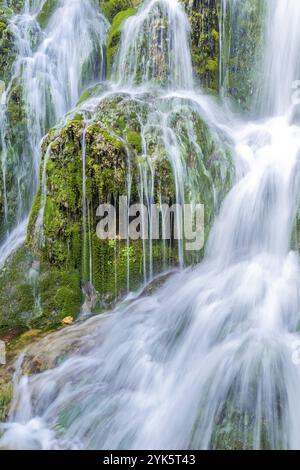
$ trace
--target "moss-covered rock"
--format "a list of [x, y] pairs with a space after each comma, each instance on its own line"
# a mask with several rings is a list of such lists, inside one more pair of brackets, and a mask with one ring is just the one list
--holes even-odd
[[11, 377], [7, 372], [4, 376], [4, 372], [0, 373], [0, 422], [2, 422], [6, 421], [8, 417], [9, 409], [12, 398], [13, 390], [13, 386], [11, 381], [12, 379]]
[[[0, 176], [0, 240], [2, 240], [6, 233], [12, 226], [14, 222], [18, 204], [19, 195], [16, 188], [23, 190], [24, 179], [22, 182], [20, 178], [21, 155], [25, 148], [26, 134], [26, 120], [21, 86], [17, 79], [12, 79], [13, 71], [13, 66], [16, 56], [16, 49], [13, 30], [10, 26], [10, 20], [14, 14], [19, 12], [23, 5], [23, 1], [12, 0], [5, 3], [7, 6], [0, 5], [0, 82], [1, 112], [0, 139], [0, 156], [2, 169]], [[26, 210], [30, 211], [30, 203]], [[20, 198], [25, 201], [27, 195], [24, 195], [24, 199]], [[6, 204], [6, 215], [5, 212], [5, 202]], [[3, 139], [5, 143], [3, 147]]]
[[103, 83], [99, 83], [97, 84], [92, 86], [85, 89], [81, 95], [77, 103], [77, 106], [79, 106], [87, 100], [94, 97], [100, 96], [105, 90], [105, 84]]
[[181, 0], [187, 12], [191, 27], [191, 45], [192, 57], [195, 74], [199, 78], [201, 86], [214, 92], [221, 92], [225, 95], [231, 97], [239, 106], [243, 110], [250, 110], [259, 79], [260, 63], [264, 48], [265, 2], [260, 0], [230, 1], [222, 2], [222, 0]]
[[218, 92], [219, 88], [219, 69], [220, 39], [219, 35], [220, 15], [220, 0], [181, 0], [187, 13], [191, 27], [191, 48], [193, 65], [195, 73], [203, 87], [213, 91]]
[[292, 237], [291, 242], [292, 248], [300, 253], [300, 205], [298, 205], [298, 208], [295, 219], [292, 233]]
[[[91, 282], [98, 293], [101, 305], [114, 300], [129, 289], [136, 289], [151, 276], [177, 264], [180, 259], [177, 240], [148, 242], [120, 240], [100, 240], [95, 233], [99, 219], [95, 214], [99, 203], [117, 203], [119, 196], [129, 194], [131, 203], [148, 202], [171, 205], [176, 202], [180, 191], [185, 202], [203, 203], [205, 208], [205, 239], [221, 202], [232, 183], [233, 167], [226, 142], [217, 132], [206, 124], [188, 100], [170, 99], [170, 101], [147, 95], [141, 100], [123, 94], [100, 100], [96, 112], [83, 111], [85, 101], [103, 92], [103, 84], [86, 89], [79, 101], [79, 111], [61, 128], [51, 130], [43, 143], [43, 160], [49, 147], [49, 158], [46, 164], [46, 199], [43, 204], [42, 175], [45, 161], [42, 161], [40, 177], [41, 183], [31, 211], [26, 247], [15, 254], [1, 272], [3, 279], [0, 297], [11, 300], [7, 315], [0, 311], [0, 329], [19, 328], [23, 331], [30, 328], [47, 329], [60, 325], [64, 317], [77, 317], [83, 299], [81, 291], [84, 283]], [[16, 186], [14, 179], [18, 169], [18, 160], [22, 154], [22, 142], [26, 142], [26, 118], [22, 101], [22, 91], [17, 81], [12, 86], [8, 99], [7, 114], [13, 153], [7, 160], [7, 185], [10, 211], [14, 212], [17, 204], [15, 196], [8, 189]], [[108, 41], [108, 61], [110, 65], [118, 48], [122, 25], [127, 18], [135, 13], [138, 2], [102, 2], [102, 9], [113, 22]], [[181, 189], [176, 174], [176, 165], [172, 155], [172, 145], [166, 141], [168, 133], [174, 136], [184, 176]], [[206, 71], [216, 73], [214, 62], [216, 51], [215, 45], [205, 59]], [[85, 218], [83, 223], [83, 154], [85, 150], [86, 195]], [[185, 263], [197, 262], [203, 253], [184, 253]], [[48, 1], [43, 8], [44, 22], [51, 14], [53, 2]], [[217, 84], [213, 75], [206, 74], [206, 87], [215, 88]], [[27, 279], [34, 266], [38, 273], [36, 278]], [[42, 224], [37, 230], [39, 214], [42, 214]], [[20, 271], [16, 274], [16, 262], [20, 263]], [[4, 205], [0, 190], [0, 209]], [[198, 45], [204, 39], [198, 36]], [[42, 230], [42, 239], [36, 236]], [[88, 119], [88, 124], [84, 119], [84, 113]]]
[[13, 33], [9, 27], [9, 21], [12, 17], [14, 13], [18, 13], [21, 9], [24, 3], [24, 0], [11, 0], [6, 2], [6, 6], [0, 1], [0, 80], [2, 80], [7, 84], [11, 76], [11, 68], [14, 61], [16, 52]]
[[112, 24], [108, 38], [107, 49], [107, 62], [108, 76], [110, 73], [112, 64], [120, 45], [121, 34], [123, 25], [125, 20], [136, 13], [136, 8], [131, 7], [119, 12], [113, 17]]
[[141, 2], [138, 0], [100, 0], [100, 8], [103, 13], [110, 22], [112, 23], [115, 16], [120, 12], [124, 10], [126, 10], [135, 6]]
[[30, 325], [31, 321], [35, 315], [34, 308], [35, 301], [34, 296], [34, 286], [30, 278], [30, 271], [33, 263], [33, 259], [29, 251], [24, 248], [18, 251], [9, 258], [0, 273], [0, 331], [6, 331], [12, 328], [17, 328], [25, 331]]
[[223, 91], [225, 95], [231, 96], [242, 109], [247, 110], [251, 110], [253, 97], [260, 82], [259, 78], [260, 64], [264, 49], [265, 31], [264, 33], [265, 21], [265, 1], [259, 0], [246, 0], [242, 2], [227, 2], [226, 13], [223, 18], [222, 57], [222, 71], [221, 69]]
[[46, 0], [42, 8], [37, 16], [37, 20], [39, 24], [42, 29], [45, 29], [49, 21], [49, 20], [57, 7], [59, 2], [59, 0]]
[[[50, 151], [46, 169], [46, 197], [43, 219], [44, 244], [37, 249], [41, 265], [45, 267], [45, 288], [52, 285], [46, 275], [53, 270], [79, 274], [72, 286], [61, 285], [59, 278], [52, 289], [57, 291], [55, 295], [45, 294], [45, 306], [49, 297], [50, 311], [57, 311], [53, 302], [60, 301], [59, 310], [64, 316], [73, 315], [73, 304], [67, 305], [76, 291], [76, 299], [80, 298], [79, 280], [92, 282], [100, 296], [102, 302], [110, 302], [128, 289], [136, 289], [149, 273], [158, 273], [168, 266], [176, 265], [178, 261], [178, 249], [176, 240], [168, 242], [153, 241], [151, 250], [149, 240], [143, 244], [141, 240], [127, 242], [123, 239], [100, 240], [95, 232], [99, 221], [96, 215], [96, 210], [100, 203], [117, 203], [120, 196], [130, 195], [130, 203], [147, 202], [145, 186], [153, 184], [152, 202], [159, 205], [162, 201], [170, 206], [176, 202], [177, 193], [172, 159], [161, 124], [157, 125], [165, 112], [168, 119], [169, 130], [175, 134], [185, 173], [183, 188], [185, 201], [204, 203], [206, 224], [206, 238], [218, 206], [232, 184], [233, 168], [229, 152], [217, 133], [207, 126], [188, 101], [160, 102], [157, 109], [151, 97], [141, 100], [122, 94], [101, 100], [96, 110], [86, 123], [80, 111], [61, 129], [52, 129], [44, 143], [44, 156], [48, 147]], [[29, 226], [29, 235], [35, 233], [39, 212], [42, 206], [41, 187], [34, 204]], [[85, 158], [86, 192], [85, 222], [83, 222], [83, 155]], [[200, 252], [194, 257], [186, 253], [187, 263], [199, 260]], [[36, 249], [35, 241], [32, 236], [28, 238], [32, 249]]]
[[[22, 89], [18, 80], [14, 79], [11, 83], [6, 95], [6, 112], [2, 124], [3, 133], [0, 140], [0, 156], [2, 163], [2, 171], [0, 175], [0, 240], [2, 240], [6, 233], [14, 226], [16, 213], [20, 207], [20, 203], [24, 205], [24, 210], [30, 212], [31, 201], [30, 192], [32, 189], [27, 183], [27, 178], [33, 177], [30, 161], [22, 157], [27, 150], [28, 133], [25, 108]], [[5, 212], [5, 197], [6, 199], [6, 215]], [[2, 139], [5, 141], [4, 147], [2, 144]], [[4, 192], [4, 186], [6, 191]]]
[[13, 14], [13, 10], [2, 6], [0, 6], [0, 79], [7, 83], [10, 77], [11, 69], [13, 62], [15, 58], [15, 48], [12, 34], [9, 28], [9, 19]]

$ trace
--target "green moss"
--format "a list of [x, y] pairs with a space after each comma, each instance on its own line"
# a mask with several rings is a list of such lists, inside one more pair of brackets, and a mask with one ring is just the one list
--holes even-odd
[[15, 58], [15, 48], [13, 35], [10, 30], [9, 25], [9, 20], [13, 14], [13, 10], [4, 6], [0, 5], [0, 80], [2, 80], [7, 84], [10, 78], [12, 65]]
[[79, 314], [81, 302], [80, 276], [79, 271], [52, 267], [49, 263], [43, 262], [41, 267], [28, 247], [24, 246], [15, 252], [8, 260], [0, 272], [0, 332], [2, 336], [7, 332], [16, 331], [20, 333], [35, 328], [42, 330], [48, 330], [60, 325], [60, 320], [69, 315], [75, 317]]
[[28, 328], [34, 315], [34, 288], [29, 279], [29, 274], [33, 261], [30, 251], [25, 246], [17, 251], [8, 259], [6, 263], [0, 271], [0, 332], [6, 331], [12, 328], [17, 328], [23, 330]]
[[300, 252], [300, 212], [299, 205], [298, 203], [298, 208], [293, 227], [291, 239], [291, 247], [295, 250], [299, 252]]
[[81, 415], [82, 415], [83, 411], [81, 408], [80, 404], [76, 403], [77, 402], [73, 402], [69, 404], [65, 407], [65, 408], [61, 410], [58, 416], [57, 424], [56, 428], [58, 432], [62, 432], [63, 433], [73, 424], [74, 420], [78, 419]]
[[[67, 287], [61, 287], [56, 291], [55, 298], [55, 302], [59, 310], [59, 314], [62, 319], [68, 316], [73, 316], [71, 317], [77, 316], [79, 312], [80, 302], [80, 297], [78, 289], [75, 290], [71, 288]], [[78, 283], [76, 287], [79, 287]]]
[[224, 44], [222, 78], [224, 92], [229, 96], [244, 110], [251, 110], [253, 98], [257, 84], [260, 85], [260, 65], [263, 57], [265, 28], [265, 10], [267, 2], [260, 0], [244, 0], [246, 1], [230, 4], [228, 6], [225, 25], [227, 43]]
[[182, 0], [188, 16], [191, 27], [191, 48], [194, 70], [201, 83], [201, 86], [210, 90], [219, 91], [219, 85], [219, 22], [220, 0]]
[[37, 20], [39, 24], [42, 29], [45, 29], [52, 15], [58, 6], [59, 0], [46, 0], [42, 8], [37, 17]]
[[[131, 241], [129, 248], [125, 240], [99, 240], [95, 233], [92, 244], [93, 250], [92, 256], [93, 262], [93, 273], [94, 285], [96, 289], [100, 294], [102, 300], [109, 303], [113, 301], [121, 295], [127, 292], [127, 283], [130, 290], [135, 290], [139, 288], [143, 279], [143, 245], [141, 240]], [[178, 261], [176, 250], [173, 250], [168, 243], [164, 252], [162, 244], [158, 242], [153, 242], [153, 257], [154, 275], [160, 273], [164, 267], [164, 259], [167, 259], [169, 266], [175, 266]], [[146, 266], [149, 267], [149, 246], [146, 252]], [[128, 268], [130, 273], [128, 280]]]
[[133, 2], [130, 0], [100, 0], [100, 6], [101, 10], [106, 17], [111, 23], [113, 19], [120, 11], [126, 10], [131, 7], [133, 6]]
[[[80, 304], [80, 280], [89, 280], [91, 271], [93, 285], [100, 295], [101, 303], [111, 302], [129, 289], [137, 289], [144, 278], [144, 262], [149, 273], [150, 257], [149, 242], [143, 246], [142, 240], [131, 241], [128, 248], [126, 240], [99, 240], [96, 234], [98, 220], [96, 210], [100, 203], [115, 202], [128, 192], [129, 174], [131, 203], [140, 202], [140, 172], [153, 176], [154, 202], [158, 203], [162, 200], [170, 205], [177, 199], [173, 169], [158, 126], [142, 136], [148, 157], [142, 154], [142, 138], [139, 129], [145, 129], [152, 107], [146, 102], [137, 101], [124, 93], [101, 101], [86, 127], [81, 115], [73, 117], [63, 128], [50, 132], [44, 143], [43, 152], [52, 144], [47, 169], [47, 195], [44, 217], [45, 244], [40, 249], [38, 255], [42, 263], [42, 273], [39, 288], [44, 322], [52, 325], [64, 316], [75, 316]], [[180, 136], [179, 143], [181, 157], [186, 166], [185, 201], [191, 200], [205, 204], [205, 214], [206, 238], [219, 204], [231, 185], [232, 165], [226, 146], [193, 110], [188, 102], [179, 105], [168, 113], [168, 122], [175, 135]], [[165, 267], [176, 265], [178, 256], [178, 247], [174, 239], [171, 243], [152, 242], [153, 273], [160, 273]], [[84, 128], [86, 145], [86, 201], [89, 217], [85, 220], [86, 236], [85, 251], [83, 247], [82, 175], [82, 139]], [[76, 287], [65, 284], [64, 272], [76, 276]], [[202, 253], [185, 257], [188, 264], [198, 261]], [[38, 201], [34, 206], [32, 217], [33, 221], [39, 205]], [[202, 156], [199, 160], [199, 146], [202, 150]]]
[[27, 232], [27, 242], [29, 243], [34, 242], [33, 237], [33, 236], [35, 229], [35, 225], [41, 203], [41, 190], [39, 189], [34, 199], [34, 200], [30, 214], [30, 215]]
[[[20, 194], [15, 188], [20, 188], [22, 192], [22, 203], [25, 211], [29, 211], [32, 199], [29, 195], [33, 187], [24, 188], [24, 183], [22, 179], [20, 181], [20, 174], [24, 174], [24, 162], [21, 156], [24, 152], [24, 144], [27, 140], [27, 130], [26, 115], [23, 97], [23, 91], [21, 86], [17, 79], [13, 79], [7, 99], [7, 120], [10, 131], [7, 136], [6, 171], [6, 185], [7, 211], [5, 220], [4, 221], [3, 198], [3, 192], [0, 201], [0, 241], [7, 231], [11, 229], [15, 222], [15, 215], [19, 207]], [[0, 154], [1, 152], [1, 143], [0, 145]]]
[[76, 318], [80, 311], [81, 300], [80, 275], [78, 271], [66, 271], [56, 268], [50, 268], [44, 263], [43, 268], [44, 272], [41, 273], [39, 284], [39, 289], [42, 307], [43, 309], [43, 319], [46, 325], [50, 328], [57, 323], [60, 325], [60, 320], [68, 316]]
[[[225, 32], [222, 42], [222, 51], [220, 51], [220, 36], [221, 4], [220, 0], [181, 0], [187, 13], [191, 27], [191, 48], [194, 71], [200, 82], [202, 87], [210, 91], [219, 92], [222, 86], [222, 91], [235, 100], [242, 109], [250, 110], [252, 100], [256, 85], [259, 81], [259, 66], [264, 48], [263, 44], [265, 19], [265, 6], [267, 2], [260, 0], [245, 0], [241, 2], [227, 2], [227, 12], [222, 27]], [[222, 52], [222, 60], [219, 59]], [[219, 69], [222, 64], [222, 70]], [[220, 77], [222, 83], [219, 83]]]
[[118, 138], [114, 137], [111, 133], [106, 130], [101, 130], [101, 134], [105, 140], [107, 142], [114, 146], [117, 149], [121, 150], [123, 147], [123, 143]]
[[103, 92], [103, 85], [101, 84], [97, 84], [97, 85], [87, 88], [81, 95], [78, 102], [76, 106], [78, 106], [90, 98], [98, 95]]
[[4, 31], [7, 27], [7, 23], [3, 21], [0, 21], [0, 34], [3, 34]]
[[107, 64], [108, 74], [110, 74], [111, 69], [114, 57], [115, 57], [119, 47], [121, 35], [122, 27], [126, 19], [135, 14], [137, 9], [131, 7], [124, 11], [120, 11], [113, 19], [111, 29], [108, 37], [107, 50]]
[[0, 383], [0, 422], [5, 422], [8, 417], [8, 414], [10, 405], [12, 398], [13, 392], [13, 388], [12, 383]]
[[207, 69], [212, 72], [214, 72], [218, 70], [218, 61], [215, 59], [208, 59], [207, 64]]
[[13, 358], [21, 352], [26, 347], [34, 342], [38, 340], [46, 334], [43, 330], [37, 329], [31, 329], [13, 338], [7, 344], [7, 353], [8, 359], [12, 359]]
[[120, 131], [124, 131], [126, 127], [126, 122], [124, 118], [124, 116], [119, 116], [118, 118], [117, 116], [116, 123], [117, 125], [120, 130]]

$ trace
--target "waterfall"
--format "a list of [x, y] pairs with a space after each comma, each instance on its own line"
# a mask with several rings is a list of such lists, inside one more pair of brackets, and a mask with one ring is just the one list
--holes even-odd
[[122, 33], [122, 44], [114, 70], [115, 81], [125, 84], [133, 85], [140, 84], [144, 85], [150, 82], [171, 87], [191, 89], [193, 84], [193, 75], [191, 57], [186, 52], [189, 46], [188, 35], [190, 28], [185, 14], [182, 7], [174, 0], [149, 0], [144, 3], [137, 14], [128, 19]]
[[[15, 38], [17, 55], [13, 68], [13, 75], [5, 93], [5, 99], [0, 106], [1, 125], [0, 123], [2, 170], [5, 192], [5, 219], [9, 218], [7, 225], [8, 236], [5, 243], [9, 244], [11, 230], [19, 225], [26, 229], [26, 220], [39, 184], [40, 146], [41, 139], [49, 128], [57, 123], [58, 119], [76, 104], [83, 89], [88, 85], [105, 77], [105, 69], [104, 48], [106, 44], [108, 25], [106, 20], [98, 10], [96, 2], [88, 0], [59, 0], [57, 7], [49, 18], [43, 30], [39, 24], [39, 15], [46, 1], [36, 0], [32, 2], [26, 0], [22, 13], [14, 16], [11, 21], [10, 28]], [[10, 127], [7, 116], [7, 110], [17, 88], [20, 94], [19, 99], [23, 102], [26, 124], [22, 145], [12, 141]], [[7, 167], [8, 163], [10, 172], [13, 173], [15, 182], [8, 194], [7, 187]], [[17, 204], [17, 213], [12, 212], [15, 204]], [[24, 238], [24, 229], [20, 237], [20, 243]], [[10, 164], [12, 160], [16, 161], [15, 165]], [[8, 216], [10, 206], [12, 210]]]
[[51, 152], [51, 145], [49, 145], [45, 154], [43, 165], [42, 177], [41, 186], [42, 187], [41, 194], [41, 202], [39, 211], [35, 225], [34, 240], [38, 242], [38, 245], [42, 246], [44, 242], [44, 236], [43, 223], [46, 204], [47, 198], [47, 164], [48, 164]]
[[[265, 84], [272, 78], [268, 91], [262, 93], [261, 107], [268, 111], [269, 119], [246, 122], [235, 117], [193, 90], [189, 65], [191, 61], [187, 37], [181, 39], [175, 63], [163, 47], [159, 48], [166, 63], [169, 92], [158, 97], [142, 128], [144, 150], [147, 155], [147, 134], [157, 126], [178, 178], [178, 193], [186, 169], [182, 167], [180, 140], [168, 118], [173, 108], [187, 102], [195, 109], [205, 110], [216, 127], [232, 140], [236, 155], [237, 181], [225, 200], [211, 233], [205, 258], [196, 268], [175, 275], [151, 297], [142, 295], [132, 301], [119, 304], [109, 316], [95, 318], [70, 330], [81, 334], [81, 344], [56, 367], [30, 377], [18, 376], [9, 422], [0, 426], [4, 432], [0, 442], [2, 448], [51, 449], [300, 449], [300, 370], [293, 359], [295, 345], [299, 347], [300, 297], [300, 268], [298, 255], [290, 249], [290, 239], [299, 196], [300, 126], [290, 123], [289, 102], [291, 83], [297, 76], [298, 57], [291, 42], [297, 41], [300, 28], [300, 2], [295, 0], [272, 1], [271, 11], [266, 18], [266, 28], [278, 35], [277, 47], [273, 44], [265, 55]], [[115, 76], [133, 87], [142, 81], [158, 83], [163, 75], [149, 47], [148, 29], [159, 11], [167, 11], [168, 23], [163, 30], [170, 43], [176, 44], [181, 31], [187, 31], [187, 19], [174, 0], [155, 0], [145, 4], [136, 17], [128, 20], [122, 36], [122, 45]], [[67, 333], [61, 332], [54, 339], [56, 347], [68, 340]], [[151, 187], [145, 188], [142, 168], [140, 194], [151, 196]], [[154, 38], [161, 38], [160, 22]], [[188, 80], [182, 79], [185, 63]], [[187, 122], [191, 142], [194, 134]], [[141, 37], [147, 46], [141, 50]], [[188, 89], [179, 94], [177, 88]]]

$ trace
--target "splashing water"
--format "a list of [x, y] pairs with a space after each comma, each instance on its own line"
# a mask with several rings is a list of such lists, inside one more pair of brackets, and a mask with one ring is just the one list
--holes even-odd
[[[141, 296], [130, 302], [124, 302], [110, 315], [93, 319], [94, 331], [90, 332], [86, 323], [69, 330], [81, 334], [81, 344], [57, 367], [31, 377], [17, 376], [14, 399], [9, 423], [1, 426], [5, 432], [0, 442], [4, 448], [49, 449], [61, 448], [108, 449], [249, 448], [300, 449], [300, 409], [298, 397], [300, 388], [300, 370], [292, 360], [293, 345], [299, 341], [300, 301], [300, 269], [298, 255], [290, 250], [290, 238], [298, 202], [300, 139], [300, 126], [290, 123], [287, 101], [291, 79], [281, 79], [274, 48], [266, 54], [266, 70], [271, 70], [275, 83], [282, 81], [273, 98], [272, 117], [267, 120], [244, 124], [216, 109], [211, 102], [193, 92], [188, 93], [189, 100], [196, 105], [206, 106], [209, 115], [216, 116], [215, 125], [228, 134], [235, 143], [237, 182], [226, 199], [211, 234], [205, 259], [197, 268], [173, 276], [164, 287], [151, 297]], [[300, 3], [292, 0], [283, 0], [286, 8], [280, 9], [281, 41], [288, 45], [294, 29], [288, 27], [291, 11], [300, 31]], [[288, 71], [292, 70], [293, 54], [286, 54], [289, 59], [281, 57]], [[68, 334], [61, 332], [55, 345], [68, 343]], [[268, 14], [267, 23], [274, 20]], [[269, 95], [264, 102], [268, 107]], [[189, 56], [188, 48], [183, 52]]]

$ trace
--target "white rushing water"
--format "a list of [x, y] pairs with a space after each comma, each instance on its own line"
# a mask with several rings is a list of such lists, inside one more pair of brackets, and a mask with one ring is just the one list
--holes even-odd
[[[4, 434], [0, 442], [3, 448], [26, 449], [80, 448], [87, 449], [120, 449], [247, 448], [281, 448], [300, 449], [300, 370], [294, 359], [295, 345], [299, 345], [300, 299], [300, 269], [298, 255], [290, 249], [291, 234], [298, 202], [300, 139], [300, 126], [290, 121], [290, 107], [291, 81], [298, 79], [294, 53], [289, 54], [283, 47], [271, 48], [266, 52], [265, 89], [271, 75], [275, 87], [261, 98], [268, 116], [265, 120], [247, 123], [237, 121], [191, 89], [185, 95], [195, 105], [204, 107], [210, 117], [234, 142], [238, 180], [225, 200], [210, 237], [204, 261], [197, 268], [174, 275], [160, 290], [150, 297], [142, 296], [131, 302], [121, 304], [111, 315], [93, 320], [97, 325], [94, 335], [85, 333], [85, 325], [73, 327], [83, 331], [82, 346], [57, 367], [31, 377], [17, 377], [10, 421], [2, 426]], [[282, 44], [291, 44], [300, 28], [300, 3], [293, 0], [273, 1], [266, 21], [268, 28], [278, 22]], [[187, 24], [181, 8], [177, 13], [177, 2], [170, 0], [178, 18]], [[189, 49], [185, 47], [186, 63], [190, 62]], [[165, 0], [156, 4], [166, 5]]]
[[[82, 91], [87, 85], [103, 79], [105, 75], [104, 49], [107, 39], [108, 22], [99, 11], [96, 0], [59, 0], [56, 8], [50, 16], [44, 30], [40, 27], [38, 19], [46, 0], [26, 0], [22, 12], [14, 16], [9, 26], [14, 35], [17, 55], [13, 68], [13, 76], [0, 105], [0, 131], [2, 146], [1, 156], [5, 206], [5, 220], [9, 219], [7, 225], [6, 245], [10, 245], [10, 238], [15, 236], [19, 223], [21, 227], [30, 210], [39, 182], [40, 153], [41, 139], [49, 128], [57, 123], [57, 120], [76, 104]], [[24, 103], [26, 126], [21, 147], [12, 142], [9, 124], [6, 116], [8, 107], [16, 86], [22, 87], [21, 99]], [[9, 193], [7, 193], [7, 168], [8, 164], [12, 182]], [[15, 213], [8, 214], [9, 208], [17, 206]], [[20, 231], [19, 244], [23, 242], [23, 235]], [[10, 161], [16, 162], [13, 166]]]
[[300, 33], [299, 29], [300, 17], [299, 2], [296, 0], [272, 0], [272, 2], [267, 2], [267, 23], [266, 34], [267, 50], [266, 59], [264, 65], [264, 82], [261, 90], [258, 96], [260, 110], [264, 115], [272, 113], [277, 114], [282, 114], [286, 112], [290, 104], [291, 92], [295, 80], [299, 80], [300, 72], [300, 59], [299, 55], [300, 39]]

